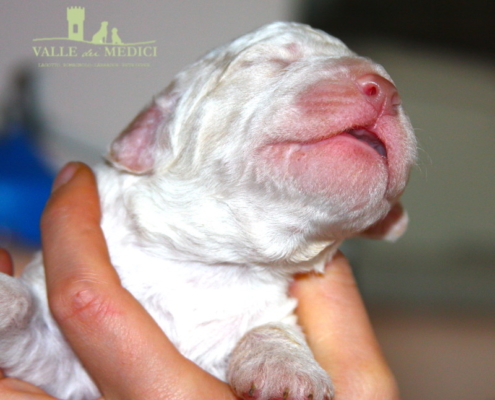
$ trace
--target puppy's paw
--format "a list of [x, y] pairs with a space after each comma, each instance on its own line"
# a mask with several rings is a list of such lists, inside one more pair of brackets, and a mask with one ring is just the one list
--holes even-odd
[[326, 373], [315, 360], [302, 335], [291, 328], [280, 324], [270, 324], [253, 329], [244, 336], [236, 347], [231, 357], [228, 374], [229, 382], [236, 395], [246, 400], [330, 400], [333, 396], [333, 387], [330, 379]]
[[272, 363], [260, 360], [257, 366], [249, 371], [243, 371], [232, 377], [231, 385], [236, 395], [245, 400], [331, 400], [333, 396], [333, 389], [330, 379], [322, 369], [299, 359], [289, 363]]
[[32, 313], [32, 298], [27, 288], [17, 279], [2, 273], [0, 273], [0, 333], [22, 329], [28, 322], [29, 318]]

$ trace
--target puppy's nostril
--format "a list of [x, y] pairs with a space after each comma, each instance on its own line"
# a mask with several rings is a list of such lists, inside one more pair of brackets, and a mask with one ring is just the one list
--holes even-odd
[[396, 115], [396, 106], [401, 105], [401, 99], [394, 84], [385, 78], [375, 73], [371, 73], [360, 77], [357, 79], [357, 83], [361, 92], [365, 97], [367, 101], [375, 107], [377, 111], [384, 112], [391, 115]]
[[376, 83], [372, 82], [368, 82], [362, 85], [362, 90], [364, 94], [370, 97], [374, 97], [378, 95], [380, 90], [378, 85]]

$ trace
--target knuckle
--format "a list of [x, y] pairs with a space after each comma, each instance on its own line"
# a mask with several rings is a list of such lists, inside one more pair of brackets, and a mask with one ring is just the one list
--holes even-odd
[[78, 324], [90, 325], [97, 324], [102, 321], [114, 312], [115, 307], [113, 307], [108, 290], [100, 284], [91, 280], [85, 279], [80, 279], [59, 285], [53, 289], [49, 296], [49, 302], [50, 308], [55, 318], [60, 325], [64, 326]]

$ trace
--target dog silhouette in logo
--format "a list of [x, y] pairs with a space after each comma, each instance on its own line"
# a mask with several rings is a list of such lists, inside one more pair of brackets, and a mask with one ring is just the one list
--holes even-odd
[[100, 28], [97, 33], [94, 34], [92, 38], [92, 43], [97, 44], [101, 44], [106, 43], [106, 41], [108, 33], [108, 28], [107, 30], [108, 22], [104, 20], [101, 24]]
[[122, 43], [122, 41], [118, 34], [118, 29], [116, 28], [112, 28], [112, 34], [111, 36], [112, 40], [112, 44], [119, 45], [123, 44]]

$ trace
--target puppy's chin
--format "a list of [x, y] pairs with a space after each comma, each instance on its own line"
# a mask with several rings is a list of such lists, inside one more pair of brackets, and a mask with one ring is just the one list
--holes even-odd
[[289, 180], [298, 190], [309, 195], [319, 195], [334, 199], [334, 202], [346, 204], [346, 209], [351, 210], [356, 209], [385, 196], [388, 180], [388, 171], [386, 159], [369, 146], [347, 135], [338, 135], [313, 143], [282, 143], [267, 147], [262, 151], [263, 165], [274, 176], [281, 180]]

